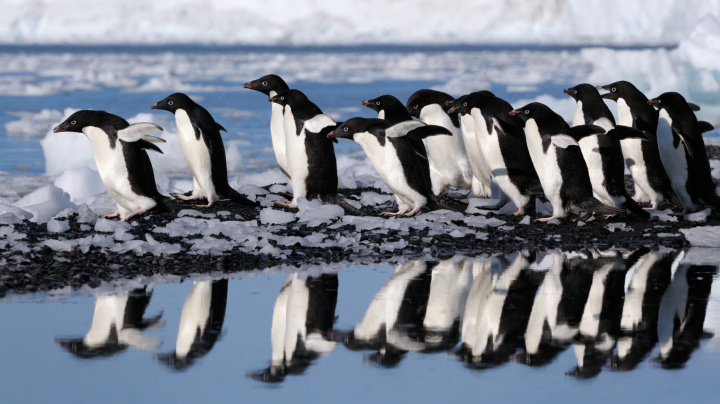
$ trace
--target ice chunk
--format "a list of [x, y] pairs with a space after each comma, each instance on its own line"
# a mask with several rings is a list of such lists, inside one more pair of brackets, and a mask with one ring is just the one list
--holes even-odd
[[375, 206], [388, 203], [392, 203], [395, 199], [392, 195], [382, 195], [375, 192], [362, 192], [360, 200], [360, 204], [363, 206]]
[[49, 233], [63, 233], [70, 229], [70, 227], [69, 223], [65, 221], [51, 220], [47, 223], [47, 229]]
[[710, 214], [711, 212], [711, 208], [707, 208], [705, 209], [697, 212], [691, 213], [684, 215], [684, 219], [690, 221], [697, 222], [701, 222], [705, 221]]
[[13, 136], [41, 136], [45, 135], [49, 128], [53, 127], [53, 124], [63, 121], [63, 115], [60, 110], [43, 109], [39, 112], [8, 112], [7, 115], [20, 116], [19, 120], [9, 122], [5, 124], [6, 134]]
[[24, 197], [15, 203], [14, 206], [19, 207], [33, 214], [31, 221], [38, 223], [46, 223], [53, 217], [60, 212], [66, 209], [77, 209], [76, 205], [71, 202], [69, 195], [53, 185], [48, 185], [37, 190]]
[[292, 222], [296, 220], [295, 214], [292, 213], [274, 209], [269, 207], [260, 211], [259, 218], [261, 223], [266, 224], [284, 224]]
[[685, 229], [680, 229], [680, 231], [691, 245], [697, 247], [711, 247], [716, 248], [720, 247], [720, 226], [701, 226]]
[[33, 214], [27, 211], [14, 206], [4, 204], [0, 202], [0, 215], [8, 214], [12, 215], [18, 219], [21, 220], [29, 219], [33, 217]]
[[114, 233], [118, 230], [127, 231], [133, 228], [129, 223], [122, 221], [115, 221], [103, 218], [99, 218], [96, 223], [94, 229], [97, 232]]
[[337, 219], [344, 216], [344, 210], [340, 206], [334, 205], [324, 205], [317, 199], [309, 201], [301, 197], [298, 201], [298, 213], [296, 214], [299, 223], [306, 223], [310, 227], [314, 227], [324, 223], [324, 224], [328, 224]]
[[71, 202], [78, 203], [88, 197], [92, 197], [106, 191], [106, 189], [100, 177], [98, 172], [88, 167], [80, 167], [82, 168], [70, 169], [65, 171], [54, 181], [54, 185], [70, 195]]
[[523, 218], [519, 223], [519, 224], [524, 225], [529, 225], [531, 221], [531, 219], [529, 215], [527, 215], [523, 217]]

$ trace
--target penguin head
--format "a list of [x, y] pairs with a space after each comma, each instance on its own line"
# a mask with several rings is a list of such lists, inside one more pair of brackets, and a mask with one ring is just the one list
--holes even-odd
[[570, 88], [563, 89], [563, 92], [569, 95], [577, 101], [581, 101], [585, 97], [589, 96], [598, 95], [598, 91], [597, 88], [589, 84], [583, 83]]
[[268, 101], [284, 106], [288, 105], [292, 106], [301, 103], [306, 102], [310, 102], [308, 98], [302, 92], [298, 90], [291, 89], [286, 91], [279, 93], [269, 98]]
[[280, 77], [274, 74], [270, 74], [244, 84], [244, 88], [251, 89], [262, 93], [270, 97], [273, 91], [277, 94], [288, 90], [289, 88], [285, 81]]
[[647, 103], [655, 107], [659, 110], [665, 109], [670, 116], [677, 116], [688, 113], [693, 114], [693, 108], [682, 95], [676, 92], [666, 92], [657, 97], [648, 100]]
[[474, 92], [460, 97], [454, 100], [447, 101], [445, 105], [449, 107], [447, 111], [448, 114], [461, 114], [459, 115], [469, 114], [474, 107], [481, 107], [494, 99], [495, 95], [491, 92], [483, 89], [482, 91]]
[[453, 100], [453, 97], [446, 93], [434, 90], [426, 89], [422, 89], [411, 95], [406, 104], [406, 109], [411, 116], [419, 119], [422, 109], [426, 106], [433, 104], [439, 104], [446, 112], [449, 108], [446, 103]]
[[543, 114], [547, 108], [545, 105], [537, 102], [533, 102], [522, 107], [509, 112], [510, 115], [515, 116], [519, 118], [524, 122], [530, 119], [535, 119], [539, 116]]
[[120, 130], [129, 126], [128, 122], [122, 118], [104, 111], [81, 110], [74, 113], [64, 121], [53, 129], [53, 133], [66, 132], [75, 132], [82, 133], [83, 128], [92, 126], [105, 129]]
[[197, 104], [189, 97], [183, 93], [174, 93], [162, 100], [152, 105], [151, 108], [152, 109], [166, 110], [174, 114], [176, 110], [181, 109], [187, 110]]
[[369, 122], [374, 120], [370, 119], [358, 117], [354, 118], [351, 118], [346, 121], [327, 134], [327, 138], [340, 138], [353, 140], [353, 134], [358, 133], [365, 132], [369, 126]]
[[622, 80], [606, 85], [596, 87], [609, 92], [604, 94], [603, 93], [602, 98], [611, 100], [616, 101], [621, 98], [630, 98], [635, 95], [642, 94], [633, 84], [627, 81]]
[[362, 101], [362, 105], [363, 105], [379, 113], [380, 111], [385, 110], [389, 106], [395, 105], [399, 105], [404, 108], [399, 100], [395, 97], [391, 95], [384, 95], [379, 97], [372, 99]]

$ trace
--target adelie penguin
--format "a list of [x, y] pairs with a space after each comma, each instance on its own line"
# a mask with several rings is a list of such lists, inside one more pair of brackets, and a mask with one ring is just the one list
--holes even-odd
[[298, 90], [291, 89], [269, 98], [270, 102], [279, 104], [284, 107], [284, 128], [286, 135], [287, 162], [293, 191], [293, 200], [289, 203], [275, 201], [277, 205], [288, 208], [296, 208], [298, 204], [298, 198], [304, 198], [311, 200], [317, 198], [323, 203], [340, 205], [347, 213], [358, 215], [363, 214], [337, 194], [338, 185], [337, 168], [333, 144], [336, 140], [326, 136], [338, 125], [332, 118], [324, 114], [318, 106], [309, 100], [305, 94]]
[[[278, 164], [289, 185], [291, 185], [291, 181], [287, 165], [286, 142], [286, 136], [284, 128], [284, 107], [277, 103], [272, 103], [271, 111], [270, 126], [271, 139], [274, 153]], [[244, 84], [244, 88], [251, 89], [262, 93], [269, 97], [273, 97], [277, 94], [288, 90], [289, 88], [285, 81], [280, 77], [274, 74], [270, 74]]]
[[624, 207], [639, 217], [646, 220], [650, 218], [650, 213], [641, 208], [629, 195], [625, 186], [624, 169], [624, 162], [621, 144], [622, 140], [630, 139], [642, 141], [646, 138], [642, 133], [628, 126], [616, 126], [614, 117], [599, 93], [596, 87], [589, 84], [580, 84], [574, 87], [565, 89], [564, 92], [573, 98], [576, 102], [576, 110], [572, 122], [572, 126], [587, 125], [596, 125], [604, 129], [606, 133], [594, 134], [577, 140], [588, 168], [594, 196], [606, 205], [617, 207]]
[[208, 111], [183, 93], [175, 93], [152, 105], [152, 109], [166, 110], [174, 114], [176, 122], [181, 149], [193, 175], [193, 191], [189, 197], [182, 194], [171, 194], [175, 198], [186, 201], [206, 198], [208, 203], [197, 207], [210, 207], [216, 202], [223, 199], [229, 199], [236, 203], [246, 206], [257, 205], [230, 187], [227, 177], [227, 168], [225, 150], [220, 131], [226, 131], [221, 125], [216, 122]]
[[683, 205], [683, 214], [698, 210], [704, 203], [715, 208], [720, 208], [720, 199], [716, 192], [716, 187], [713, 181], [702, 135], [706, 131], [712, 130], [712, 126], [708, 122], [698, 121], [690, 105], [683, 96], [675, 92], [667, 92], [647, 102], [659, 109], [659, 119], [657, 131], [657, 137], [660, 157], [672, 184], [673, 189]]
[[658, 112], [647, 103], [647, 97], [632, 84], [626, 81], [618, 81], [610, 84], [597, 87], [609, 92], [602, 95], [602, 98], [615, 101], [617, 105], [618, 124], [636, 129], [644, 133], [646, 140], [634, 139], [621, 139], [621, 146], [626, 165], [634, 181], [635, 192], [634, 199], [638, 202], [649, 200], [652, 209], [657, 209], [662, 200], [667, 200], [678, 206], [683, 205], [673, 191], [671, 183], [660, 158], [657, 141], [656, 132], [658, 124]]
[[458, 114], [449, 115], [446, 111], [450, 108], [445, 104], [455, 98], [445, 93], [433, 90], [425, 89], [416, 92], [408, 99], [406, 107], [410, 115], [429, 125], [435, 125], [443, 127], [452, 133], [451, 137], [443, 136], [430, 137], [425, 140], [428, 151], [433, 192], [437, 195], [445, 191], [451, 186], [463, 189], [471, 189], [473, 178], [472, 169], [461, 137]]
[[353, 140], [361, 146], [381, 178], [393, 192], [398, 202], [398, 212], [383, 212], [388, 216], [412, 216], [419, 213], [421, 209], [427, 205], [431, 210], [446, 208], [438, 203], [435, 199], [420, 167], [420, 161], [411, 139], [439, 135], [452, 135], [444, 128], [415, 121], [402, 122], [394, 125], [387, 120], [371, 118], [350, 118], [327, 136]]
[[514, 215], [521, 215], [525, 213], [524, 208], [530, 200], [532, 195], [542, 194], [542, 188], [528, 151], [528, 147], [523, 134], [523, 120], [509, 114], [513, 109], [509, 103], [486, 92], [476, 92], [461, 97], [451, 102], [448, 113], [471, 114], [475, 127], [476, 141], [483, 152], [480, 158], [487, 164], [493, 175], [493, 179], [507, 197], [514, 203], [518, 210]]
[[586, 135], [605, 132], [600, 127], [585, 125], [570, 128], [562, 117], [543, 104], [535, 102], [510, 112], [510, 115], [518, 116], [525, 122], [524, 131], [529, 152], [546, 197], [551, 202], [553, 209], [553, 216], [538, 220], [543, 221], [566, 217], [568, 213], [588, 213], [616, 214], [625, 210], [605, 205], [593, 197], [592, 188], [588, 170], [576, 139]]
[[163, 139], [148, 134], [163, 130], [153, 123], [137, 123], [130, 125], [124, 118], [102, 111], [81, 110], [74, 113], [62, 123], [54, 128], [53, 132], [74, 132], [83, 133], [90, 139], [97, 168], [104, 185], [117, 204], [117, 211], [110, 215], [102, 216], [110, 218], [119, 216], [121, 220], [126, 221], [135, 216], [142, 214], [159, 205], [164, 206], [162, 195], [158, 192], [151, 163], [145, 149], [163, 153], [154, 143], [165, 143]]

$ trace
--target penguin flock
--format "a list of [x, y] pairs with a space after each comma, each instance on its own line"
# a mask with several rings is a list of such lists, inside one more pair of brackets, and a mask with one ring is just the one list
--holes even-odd
[[[300, 197], [340, 205], [349, 215], [365, 214], [338, 194], [337, 167], [333, 144], [344, 138], [356, 142], [395, 197], [397, 209], [380, 214], [386, 216], [412, 216], [421, 212], [442, 209], [457, 210], [442, 201], [441, 194], [451, 188], [468, 191], [468, 197], [492, 198], [500, 201], [483, 209], [498, 209], [510, 201], [518, 208], [514, 215], [525, 215], [528, 204], [537, 197], [552, 204], [552, 215], [537, 220], [543, 222], [575, 215], [581, 221], [593, 214], [613, 216], [629, 212], [642, 220], [652, 220], [651, 212], [664, 202], [678, 209], [681, 216], [708, 206], [720, 209], [720, 199], [713, 181], [702, 135], [714, 127], [694, 116], [699, 107], [675, 92], [667, 92], [650, 100], [631, 83], [622, 81], [596, 87], [585, 83], [563, 90], [577, 102], [571, 123], [539, 101], [517, 108], [485, 89], [455, 98], [440, 91], [423, 89], [413, 93], [405, 104], [390, 94], [362, 101], [363, 105], [377, 112], [377, 118], [354, 117], [338, 123], [298, 90], [290, 88], [281, 77], [271, 74], [246, 83], [243, 87], [266, 94], [271, 105], [270, 134], [277, 163], [293, 193], [289, 202], [274, 201], [280, 208], [297, 208]], [[151, 134], [163, 129], [152, 123], [133, 123], [103, 111], [80, 110], [67, 118], [53, 132], [83, 132], [90, 140], [101, 180], [117, 204], [117, 212], [107, 216], [128, 220], [153, 208], [166, 209], [166, 197], [158, 192], [147, 150], [163, 153], [159, 146], [164, 140]], [[208, 201], [196, 207], [211, 207], [216, 201], [228, 199], [242, 206], [258, 205], [228, 185], [225, 150], [220, 132], [225, 130], [208, 111], [183, 93], [175, 93], [152, 105], [152, 109], [169, 111], [174, 114], [182, 153], [193, 175], [193, 189], [185, 194], [171, 194], [176, 199], [192, 202]], [[634, 197], [627, 192], [624, 173], [626, 166], [634, 183]], [[617, 102], [617, 121], [603, 99]], [[650, 203], [645, 209], [639, 203]]]

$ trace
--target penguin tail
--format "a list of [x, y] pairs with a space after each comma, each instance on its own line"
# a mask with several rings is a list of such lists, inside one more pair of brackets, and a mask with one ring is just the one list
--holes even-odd
[[257, 202], [250, 201], [246, 196], [241, 194], [235, 190], [231, 187], [228, 187], [227, 194], [226, 192], [226, 197], [232, 201], [242, 206], [253, 207], [259, 206]]
[[682, 207], [684, 206], [682, 202], [676, 194], [672, 189], [667, 189], [663, 194], [664, 197], [675, 206], [678, 207]]
[[338, 205], [338, 206], [342, 207], [346, 214], [358, 216], [364, 216], [365, 214], [359, 209], [355, 207], [349, 203], [341, 196], [337, 194], [327, 196], [320, 198], [323, 203], [334, 204]]
[[591, 197], [576, 206], [581, 210], [587, 212], [593, 212], [601, 214], [622, 214], [626, 210], [612, 206], [606, 205], [601, 202], [595, 198]]
[[640, 218], [644, 220], [650, 219], [650, 213], [641, 207], [640, 208], [639, 204], [626, 194], [625, 197], [625, 201], [622, 206]]
[[720, 195], [719, 197], [716, 193], [714, 186], [713, 189], [708, 191], [705, 196], [704, 194], [702, 198], [702, 199], [705, 203], [706, 204], [711, 206], [716, 209], [720, 209]]
[[[457, 212], [464, 212], [467, 206], [463, 209], [451, 206], [438, 198], [434, 195], [430, 195], [432, 196], [428, 197], [426, 206], [430, 211], [443, 209], [452, 211]], [[457, 203], [460, 204], [460, 202]]]

